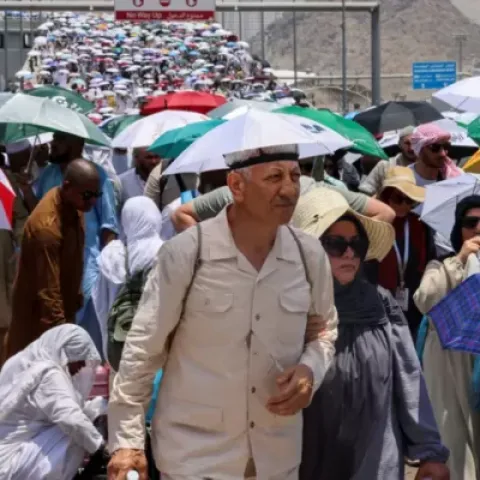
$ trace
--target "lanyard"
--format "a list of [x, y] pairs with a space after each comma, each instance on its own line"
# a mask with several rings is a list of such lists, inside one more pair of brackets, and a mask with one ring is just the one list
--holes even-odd
[[407, 265], [409, 257], [409, 232], [410, 234], [409, 226], [409, 222], [407, 217], [404, 228], [404, 251], [403, 260], [402, 260], [398, 246], [395, 240], [394, 247], [395, 253], [397, 258], [397, 262], [400, 281], [400, 288], [404, 289], [404, 282]]

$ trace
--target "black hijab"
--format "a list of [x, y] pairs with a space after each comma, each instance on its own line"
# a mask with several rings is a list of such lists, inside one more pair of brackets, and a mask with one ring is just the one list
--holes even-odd
[[[365, 276], [362, 268], [365, 258], [361, 258], [361, 263], [360, 268], [352, 282], [346, 285], [342, 285], [334, 278], [334, 290], [335, 304], [338, 314], [339, 324], [374, 325], [382, 324], [388, 322], [384, 307], [376, 286], [369, 282]], [[345, 214], [336, 221], [348, 221], [354, 224], [357, 230], [359, 236], [363, 238], [368, 243], [368, 236], [362, 224], [354, 215]]]
[[463, 199], [457, 204], [455, 212], [455, 223], [450, 236], [451, 243], [453, 248], [456, 253], [460, 252], [463, 244], [462, 229], [462, 221], [466, 215], [469, 210], [473, 208], [480, 208], [480, 195], [471, 195]]

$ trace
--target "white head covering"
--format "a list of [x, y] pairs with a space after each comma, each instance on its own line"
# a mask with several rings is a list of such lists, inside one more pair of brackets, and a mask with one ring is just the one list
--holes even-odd
[[162, 216], [156, 205], [149, 197], [139, 196], [127, 200], [121, 212], [121, 223], [125, 238], [125, 245], [121, 241], [117, 240], [110, 242], [103, 250], [98, 259], [98, 263], [103, 275], [116, 284], [122, 284], [126, 281], [125, 258], [125, 246], [128, 253], [128, 266], [130, 275], [151, 267], [156, 259], [158, 251], [163, 243], [160, 237], [162, 222]]
[[83, 328], [70, 324], [65, 324], [51, 329], [46, 332], [37, 340], [7, 361], [0, 372], [0, 419], [5, 418], [21, 403], [27, 395], [37, 387], [49, 369], [60, 369], [67, 373], [67, 365], [72, 362], [83, 361], [87, 362], [86, 376], [82, 370], [82, 389], [72, 378], [72, 382], [82, 402], [86, 400], [94, 379], [95, 369], [101, 362], [100, 356], [91, 338]]
[[17, 142], [11, 143], [6, 145], [6, 153], [9, 154], [13, 154], [28, 150], [32, 147], [31, 146], [30, 142], [26, 139]]

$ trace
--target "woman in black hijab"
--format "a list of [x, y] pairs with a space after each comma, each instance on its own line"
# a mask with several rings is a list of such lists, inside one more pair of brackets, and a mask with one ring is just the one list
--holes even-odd
[[405, 317], [389, 292], [368, 282], [361, 271], [365, 258], [382, 258], [389, 250], [393, 241], [393, 231], [385, 225], [349, 211], [346, 202], [335, 191], [331, 194], [312, 192], [299, 200], [293, 223], [320, 239], [329, 258], [334, 279], [335, 302], [339, 321], [335, 358], [311, 404], [304, 412], [303, 451], [300, 480], [404, 480], [404, 456], [422, 462], [416, 479], [449, 480], [449, 473], [445, 464], [449, 451], [442, 445], [426, 391], [425, 384]]

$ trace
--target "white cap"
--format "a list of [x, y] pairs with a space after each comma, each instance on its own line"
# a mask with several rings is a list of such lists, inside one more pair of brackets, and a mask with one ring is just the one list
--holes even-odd
[[17, 142], [8, 144], [6, 146], [6, 153], [9, 154], [13, 154], [21, 152], [27, 150], [31, 148], [31, 144], [30, 143], [27, 139], [24, 139]]
[[279, 145], [277, 146], [267, 147], [259, 149], [254, 149], [224, 154], [224, 158], [228, 167], [234, 169], [246, 167], [262, 163], [267, 163], [275, 161], [286, 160], [294, 161], [298, 160], [298, 149], [297, 145]]
[[133, 471], [133, 470], [127, 473], [126, 479], [129, 480], [139, 480], [139, 475], [137, 471]]

